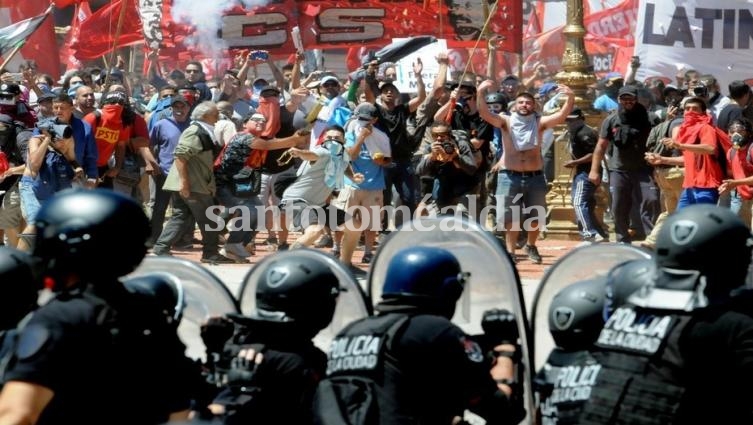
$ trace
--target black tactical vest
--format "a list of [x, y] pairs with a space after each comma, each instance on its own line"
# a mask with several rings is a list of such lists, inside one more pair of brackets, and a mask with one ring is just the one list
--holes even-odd
[[684, 360], [679, 352], [678, 342], [683, 330], [691, 318], [690, 313], [664, 310], [648, 310], [630, 306], [622, 306], [614, 311], [605, 324], [595, 345], [603, 355], [599, 360], [602, 366], [592, 390], [590, 398], [583, 408], [579, 424], [618, 424], [639, 423], [649, 425], [672, 424], [690, 378], [683, 373]]
[[542, 425], [562, 425], [577, 424], [584, 404], [591, 395], [593, 386], [602, 366], [590, 352], [583, 350], [570, 352], [555, 348], [549, 356], [546, 363], [536, 376], [534, 383], [538, 399], [537, 403]]
[[398, 361], [391, 353], [392, 342], [399, 339], [399, 335], [410, 317], [402, 314], [388, 314], [358, 321], [348, 326], [333, 340], [328, 357], [327, 376], [320, 384], [314, 402], [315, 423], [332, 425], [347, 424], [351, 425], [362, 424], [395, 424], [404, 423], [397, 416], [398, 397], [405, 397], [399, 393], [402, 372]]

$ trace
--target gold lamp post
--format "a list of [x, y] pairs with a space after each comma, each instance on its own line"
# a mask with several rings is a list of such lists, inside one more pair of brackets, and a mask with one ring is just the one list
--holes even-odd
[[[600, 113], [592, 110], [593, 99], [587, 97], [588, 87], [596, 82], [596, 76], [589, 69], [588, 55], [585, 49], [584, 39], [586, 32], [583, 22], [583, 0], [567, 0], [567, 21], [563, 33], [566, 39], [562, 60], [562, 71], [556, 74], [555, 79], [558, 83], [568, 85], [575, 92], [575, 106], [583, 110], [588, 124], [597, 128], [602, 118]], [[563, 141], [557, 141], [554, 145], [555, 153], [555, 179], [552, 187], [547, 197], [549, 208], [549, 223], [547, 227], [547, 236], [556, 239], [580, 239], [570, 196], [573, 170], [562, 166], [564, 162], [571, 159], [570, 154], [567, 149], [567, 143]], [[560, 128], [557, 135], [562, 134], [566, 129]], [[601, 217], [602, 213], [597, 207], [597, 217]]]

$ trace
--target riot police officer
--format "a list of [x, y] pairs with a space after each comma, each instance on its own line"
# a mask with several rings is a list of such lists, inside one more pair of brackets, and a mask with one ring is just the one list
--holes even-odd
[[[306, 255], [311, 250], [295, 250], [275, 257], [256, 267], [263, 267], [255, 292], [256, 308], [254, 313], [248, 316], [228, 315], [234, 326], [232, 336], [225, 345], [218, 368], [227, 370], [227, 375], [221, 379], [226, 382], [210, 407], [212, 412], [220, 416], [226, 424], [253, 423], [271, 423], [302, 424], [311, 423], [311, 403], [317, 384], [325, 372], [326, 356], [311, 340], [323, 329], [329, 325], [333, 317], [340, 289], [338, 278], [328, 264], [326, 254], [316, 252]], [[221, 324], [213, 323], [202, 333], [209, 350], [217, 346], [223, 332]]]
[[673, 213], [660, 231], [656, 246], [656, 269], [653, 285], [634, 293], [623, 306], [616, 308], [605, 324], [594, 346], [602, 353], [602, 368], [580, 419], [581, 424], [640, 423], [644, 424], [749, 423], [753, 420], [750, 385], [753, 375], [753, 322], [751, 315], [753, 300], [749, 289], [742, 289], [750, 261], [753, 238], [744, 223], [731, 210], [710, 205], [693, 205]]
[[27, 314], [37, 307], [38, 286], [32, 270], [33, 263], [31, 258], [27, 253], [5, 246], [0, 246], [0, 289], [3, 293], [0, 297], [0, 383], [8, 360], [8, 356], [14, 345], [17, 334], [16, 326]]
[[[348, 326], [333, 340], [328, 357], [327, 377], [320, 385], [315, 399], [314, 412], [316, 423], [431, 424], [448, 424], [462, 415], [465, 409], [470, 409], [485, 418], [488, 423], [518, 423], [525, 413], [511, 395], [513, 360], [515, 347], [509, 343], [490, 347], [487, 353], [468, 335], [450, 321], [470, 274], [462, 270], [455, 256], [445, 249], [425, 246], [415, 246], [396, 251], [387, 268], [381, 301], [375, 306], [379, 315], [357, 321]], [[338, 414], [343, 422], [335, 420]], [[361, 422], [354, 421], [359, 414]], [[507, 338], [500, 335], [499, 342]], [[500, 314], [495, 319], [504, 319]]]
[[601, 367], [598, 361], [589, 351], [604, 323], [602, 316], [604, 305], [606, 277], [597, 277], [592, 279], [581, 281], [566, 287], [558, 292], [552, 300], [549, 311], [549, 329], [556, 346], [549, 355], [545, 364], [534, 380], [535, 389], [538, 397], [538, 411], [543, 425], [558, 424], [576, 424], [583, 404], [590, 397], [591, 388]]
[[3, 293], [0, 297], [0, 331], [14, 328], [20, 320], [37, 306], [38, 291], [40, 288], [33, 272], [33, 261], [30, 255], [17, 249], [5, 246], [0, 246], [0, 289]]
[[118, 279], [133, 270], [142, 260], [146, 252], [145, 242], [149, 234], [148, 220], [139, 206], [130, 199], [110, 191], [100, 190], [82, 191], [73, 190], [59, 193], [42, 206], [37, 217], [37, 234], [33, 254], [40, 262], [40, 272], [46, 286], [56, 292], [55, 298], [35, 311], [21, 332], [5, 376], [6, 381], [0, 396], [0, 423], [151, 424], [187, 417], [190, 400], [186, 380], [191, 379], [191, 364], [184, 354], [185, 347], [179, 339], [174, 325], [153, 298], [128, 291]]

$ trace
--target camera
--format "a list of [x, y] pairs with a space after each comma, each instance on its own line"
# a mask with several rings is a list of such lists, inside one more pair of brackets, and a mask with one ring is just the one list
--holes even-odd
[[442, 148], [445, 153], [449, 155], [455, 153], [456, 149], [456, 144], [452, 141], [443, 141], [442, 144]]
[[66, 124], [57, 124], [52, 121], [44, 121], [37, 123], [37, 127], [40, 131], [48, 133], [53, 140], [58, 139], [67, 139], [73, 137], [73, 130], [71, 126]]
[[708, 95], [708, 90], [706, 86], [701, 84], [694, 87], [690, 90], [690, 92], [693, 96], [698, 97], [707, 97]]

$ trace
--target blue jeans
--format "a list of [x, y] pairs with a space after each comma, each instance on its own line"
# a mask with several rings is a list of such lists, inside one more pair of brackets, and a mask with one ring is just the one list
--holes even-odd
[[541, 227], [545, 224], [546, 216], [546, 200], [547, 182], [543, 173], [536, 176], [521, 176], [507, 170], [503, 170], [498, 173], [498, 180], [496, 193], [497, 203], [497, 224], [512, 224], [522, 227], [523, 221], [531, 220], [531, 224]]
[[678, 210], [684, 207], [695, 204], [717, 204], [719, 197], [718, 190], [713, 188], [685, 188], [682, 192], [677, 207]]
[[19, 192], [21, 203], [22, 216], [28, 225], [33, 225], [41, 205], [40, 201], [36, 196], [33, 189], [33, 178], [25, 176], [22, 176], [19, 182]]
[[580, 226], [580, 230], [581, 236], [585, 239], [594, 237], [602, 233], [595, 216], [594, 211], [596, 202], [595, 197], [596, 186], [588, 179], [588, 172], [583, 171], [577, 173], [574, 178], [572, 184], [571, 197], [577, 221]]
[[[400, 198], [402, 205], [407, 206], [412, 217], [417, 205], [417, 196], [418, 178], [415, 173], [415, 169], [411, 160], [403, 160], [393, 161], [390, 167], [385, 168], [385, 188], [383, 192], [384, 206], [392, 204], [392, 188], [394, 186]], [[385, 213], [382, 224], [382, 229], [387, 229], [389, 222], [388, 214]], [[399, 227], [402, 223], [396, 223], [394, 224]]]
[[[217, 197], [222, 205], [227, 209], [238, 206], [248, 208], [244, 208], [239, 210], [236, 218], [232, 222], [237, 226], [228, 226], [229, 233], [226, 243], [239, 243], [248, 244], [252, 240], [254, 232], [257, 230], [259, 209], [257, 211], [257, 207], [262, 207], [262, 203], [257, 195], [249, 198], [241, 198], [234, 196], [231, 189], [225, 186], [218, 186], [217, 191]], [[231, 216], [228, 216], [228, 220], [231, 220]], [[248, 217], [244, 216], [248, 213]]]

